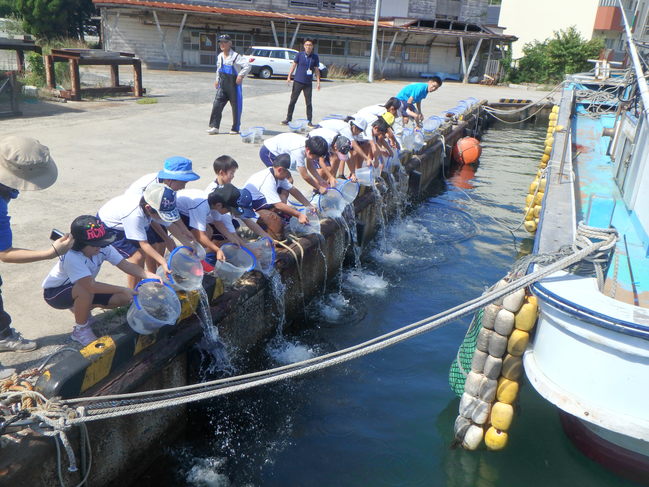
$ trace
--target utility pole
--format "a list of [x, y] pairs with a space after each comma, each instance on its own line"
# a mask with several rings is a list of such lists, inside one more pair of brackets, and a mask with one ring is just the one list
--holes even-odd
[[369, 70], [368, 80], [371, 84], [374, 80], [374, 67], [375, 63], [376, 49], [378, 29], [378, 22], [380, 14], [381, 6], [381, 0], [376, 0], [376, 4], [372, 37], [371, 56]]

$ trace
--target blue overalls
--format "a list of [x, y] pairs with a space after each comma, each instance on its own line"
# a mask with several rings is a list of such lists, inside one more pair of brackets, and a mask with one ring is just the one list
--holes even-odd
[[242, 86], [237, 84], [236, 81], [238, 75], [234, 65], [239, 56], [237, 53], [231, 65], [226, 65], [224, 57], [221, 66], [218, 71], [219, 86], [214, 101], [209, 126], [215, 128], [219, 128], [223, 109], [229, 100], [231, 106], [233, 118], [232, 131], [236, 132], [240, 132], [240, 121], [243, 101], [242, 92]]

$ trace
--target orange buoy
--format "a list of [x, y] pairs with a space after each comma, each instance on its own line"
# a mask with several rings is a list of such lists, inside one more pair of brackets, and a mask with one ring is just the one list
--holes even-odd
[[470, 137], [460, 138], [453, 148], [452, 155], [453, 159], [458, 163], [469, 164], [476, 162], [479, 158], [482, 150], [479, 142], [477, 139]]

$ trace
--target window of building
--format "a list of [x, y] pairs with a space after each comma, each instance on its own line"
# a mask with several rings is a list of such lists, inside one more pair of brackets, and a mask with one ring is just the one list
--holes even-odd
[[370, 54], [371, 47], [369, 42], [359, 41], [349, 41], [349, 56], [363, 57], [371, 55]]
[[428, 47], [424, 46], [405, 46], [405, 50], [404, 52], [403, 59], [411, 63], [416, 63], [427, 64], [429, 57], [429, 51]]
[[290, 6], [295, 7], [319, 9], [332, 10], [339, 12], [343, 12], [350, 13], [350, 0], [290, 0]]
[[200, 41], [199, 40], [199, 31], [185, 31], [183, 34], [183, 50], [199, 50]]
[[318, 39], [317, 41], [316, 52], [320, 55], [336, 55], [345, 56], [345, 41], [340, 40], [328, 39]]

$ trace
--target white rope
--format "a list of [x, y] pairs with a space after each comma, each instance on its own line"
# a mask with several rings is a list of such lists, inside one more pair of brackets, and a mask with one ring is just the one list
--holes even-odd
[[[354, 346], [330, 354], [289, 365], [257, 373], [166, 390], [150, 391], [143, 393], [118, 395], [110, 398], [122, 400], [140, 396], [144, 394], [153, 395], [175, 392], [187, 392], [197, 388], [207, 389], [178, 397], [157, 399], [141, 404], [118, 405], [92, 410], [77, 410], [79, 417], [67, 419], [66, 424], [71, 425], [182, 405], [292, 378], [333, 366], [383, 349], [418, 335], [438, 328], [460, 317], [470, 313], [516, 290], [524, 287], [557, 271], [568, 267], [581, 260], [586, 256], [615, 240], [615, 234], [608, 234], [602, 240], [595, 243], [534, 272], [515, 280], [501, 288], [439, 314]], [[81, 398], [74, 400], [62, 401], [61, 404], [96, 400], [106, 402], [107, 398]]]

